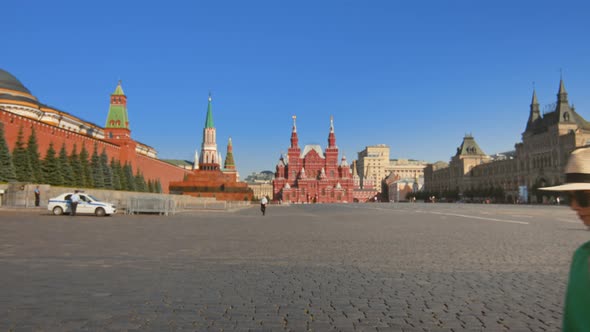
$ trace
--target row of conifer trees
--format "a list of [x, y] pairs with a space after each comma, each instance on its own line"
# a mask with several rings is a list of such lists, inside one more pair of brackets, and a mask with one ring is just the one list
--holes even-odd
[[99, 155], [96, 143], [91, 156], [83, 144], [79, 153], [75, 143], [69, 155], [64, 142], [58, 153], [51, 142], [43, 160], [41, 159], [34, 127], [25, 145], [24, 139], [23, 128], [20, 127], [16, 142], [11, 154], [5, 138], [3, 124], [0, 122], [0, 182], [14, 181], [36, 183], [44, 183], [56, 186], [61, 186], [85, 188], [94, 188], [118, 190], [162, 193], [160, 180], [145, 180], [143, 174], [139, 169], [133, 174], [132, 166], [127, 163], [123, 164], [113, 158], [109, 161], [105, 149]]

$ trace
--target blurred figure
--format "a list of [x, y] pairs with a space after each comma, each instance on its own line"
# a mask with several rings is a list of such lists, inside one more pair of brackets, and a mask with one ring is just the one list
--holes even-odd
[[76, 214], [77, 206], [80, 201], [80, 196], [78, 193], [80, 192], [77, 190], [75, 190], [74, 194], [71, 195], [71, 216], [75, 216]]
[[263, 196], [262, 200], [261, 198], [261, 211], [263, 216], [265, 215], [266, 207], [267, 203], [268, 205], [268, 200], [266, 196]]
[[[572, 261], [566, 293], [565, 305], [562, 325], [563, 331], [590, 331], [590, 241], [580, 246], [575, 252]], [[542, 190], [564, 192], [568, 194], [570, 206], [573, 210], [577, 212], [578, 216], [583, 223], [590, 228], [590, 147], [587, 146], [574, 150], [571, 154], [565, 169], [566, 183], [562, 185], [551, 187], [539, 188]]]
[[35, 203], [35, 207], [39, 207], [40, 203], [40, 193], [39, 186], [36, 186], [35, 190], [34, 188]]

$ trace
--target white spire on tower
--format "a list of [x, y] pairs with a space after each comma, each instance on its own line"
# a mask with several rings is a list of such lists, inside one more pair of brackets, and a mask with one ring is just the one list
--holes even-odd
[[194, 160], [193, 169], [194, 170], [198, 170], [199, 168], [199, 157], [198, 150], [199, 149], [195, 150]]
[[334, 133], [334, 118], [332, 114], [330, 117], [330, 133]]

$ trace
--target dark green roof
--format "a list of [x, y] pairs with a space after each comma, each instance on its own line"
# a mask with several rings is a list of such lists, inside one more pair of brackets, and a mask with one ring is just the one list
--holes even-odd
[[10, 100], [27, 102], [40, 106], [44, 106], [44, 105], [38, 102], [38, 101], [27, 97], [14, 95], [10, 94], [2, 93], [0, 95], [0, 99], [5, 99]]
[[193, 163], [189, 161], [185, 160], [171, 159], [160, 159], [160, 160], [176, 166], [193, 166]]
[[30, 94], [32, 93], [16, 78], [16, 77], [4, 70], [0, 69], [0, 88], [5, 89], [22, 92]]

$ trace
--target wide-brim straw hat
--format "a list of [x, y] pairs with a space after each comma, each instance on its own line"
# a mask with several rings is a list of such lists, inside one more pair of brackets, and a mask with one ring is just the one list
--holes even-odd
[[552, 191], [565, 191], [590, 190], [590, 146], [584, 146], [586, 147], [579, 148], [573, 151], [570, 156], [567, 164], [565, 168], [566, 178], [565, 184], [551, 187], [538, 188], [541, 190]]

